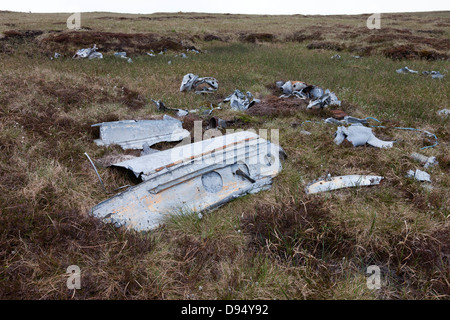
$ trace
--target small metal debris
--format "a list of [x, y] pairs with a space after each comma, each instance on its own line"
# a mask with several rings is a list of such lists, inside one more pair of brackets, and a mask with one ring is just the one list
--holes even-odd
[[352, 57], [352, 58], [359, 59], [361, 58], [361, 56], [355, 55], [353, 56]]
[[149, 53], [148, 51], [146, 54], [151, 57], [155, 57], [156, 55], [152, 52]]
[[240, 90], [236, 89], [235, 91], [224, 99], [223, 102], [230, 102], [230, 106], [232, 110], [246, 110], [252, 106], [256, 103], [260, 101], [256, 99], [253, 99], [253, 95], [248, 91], [247, 91], [245, 96]]
[[440, 79], [444, 78], [444, 75], [442, 74], [438, 71], [425, 71], [421, 73], [424, 75], [431, 75], [432, 79]]
[[126, 55], [127, 55], [126, 52], [115, 52], [114, 55], [115, 57], [122, 58], [126, 59], [127, 58]]
[[318, 107], [322, 108], [326, 107], [330, 105], [334, 105], [341, 106], [341, 100], [340, 102], [334, 92], [329, 92], [331, 91], [327, 89], [323, 95], [319, 98], [314, 100], [311, 100], [306, 109], [310, 109], [314, 107]]
[[418, 153], [414, 152], [411, 155], [412, 158], [417, 161], [421, 162], [424, 166], [424, 168], [427, 168], [438, 165], [438, 161], [437, 161], [436, 157], [432, 156], [433, 157], [428, 157]]
[[301, 133], [299, 134], [306, 135], [311, 135], [311, 132], [303, 130], [299, 132]]
[[411, 73], [418, 74], [418, 71], [417, 71], [410, 69], [406, 66], [402, 68], [401, 68], [395, 71], [400, 74], [406, 74]]
[[180, 88], [180, 92], [193, 90], [197, 93], [210, 93], [218, 90], [218, 82], [215, 78], [209, 77], [205, 77], [201, 78], [196, 75], [189, 73], [184, 76]]
[[61, 56], [61, 54], [56, 52], [55, 52], [53, 56], [54, 57], [50, 57], [50, 60], [54, 60], [60, 58]]
[[367, 119], [360, 119], [355, 117], [349, 116], [343, 116], [345, 117], [341, 120], [338, 120], [334, 118], [328, 118], [323, 121], [327, 123], [338, 124], [368, 124], [368, 123]]
[[329, 177], [322, 179], [316, 180], [311, 183], [307, 186], [305, 190], [306, 194], [312, 194], [316, 193], [329, 191], [343, 188], [365, 186], [378, 185], [383, 178], [384, 177], [379, 176], [363, 175], [347, 175], [345, 176]]
[[229, 122], [233, 122], [234, 121], [229, 121], [214, 117], [211, 117], [209, 121], [209, 128], [213, 129], [220, 128], [227, 128]]
[[102, 53], [96, 52], [97, 48], [95, 43], [94, 46], [92, 48], [82, 49], [78, 50], [72, 58], [73, 59], [84, 59], [86, 58], [90, 60], [95, 59], [102, 59], [103, 57]]
[[332, 92], [328, 89], [324, 91], [323, 89], [317, 86], [309, 85], [304, 82], [300, 81], [286, 81], [288, 82], [277, 81], [276, 85], [283, 93], [279, 98], [288, 98], [292, 96], [305, 100], [306, 99], [310, 99], [309, 104], [306, 108], [310, 109], [313, 107], [326, 107], [329, 105], [336, 105], [340, 106], [341, 104], [334, 92]]
[[409, 170], [407, 173], [407, 177], [413, 178], [418, 181], [423, 182], [431, 182], [429, 174], [421, 170], [417, 169], [415, 170], [417, 171]]
[[142, 178], [143, 182], [99, 204], [93, 208], [91, 214], [107, 223], [112, 223], [118, 227], [122, 226], [140, 231], [150, 230], [161, 224], [167, 215], [173, 213], [202, 212], [216, 208], [240, 196], [270, 189], [273, 179], [282, 169], [280, 159], [280, 147], [261, 138], [255, 133], [244, 131], [173, 148], [137, 158], [130, 161], [114, 164], [133, 171], [136, 176]]
[[166, 107], [162, 101], [161, 100], [157, 100], [157, 101], [152, 99], [156, 106], [158, 111], [165, 112], [175, 112], [178, 117], [183, 117], [189, 114], [190, 111], [182, 109], [170, 108]]
[[450, 109], [443, 109], [438, 111], [438, 115], [450, 115]]
[[182, 122], [171, 117], [165, 116], [163, 120], [127, 120], [101, 123], [92, 125], [92, 127], [100, 126], [100, 139], [93, 141], [100, 146], [107, 146], [113, 144], [118, 144], [124, 149], [142, 149], [144, 144], [146, 143], [150, 146], [157, 143], [165, 141], [179, 141], [189, 136], [190, 132], [182, 128]]
[[353, 144], [354, 148], [355, 147], [367, 144], [366, 143], [375, 147], [382, 148], [389, 148], [393, 146], [393, 141], [383, 141], [375, 137], [373, 133], [371, 128], [369, 128], [357, 123], [355, 123], [348, 127], [342, 126], [337, 128], [334, 139], [335, 143], [339, 145], [346, 139]]
[[335, 55], [330, 58], [333, 59], [338, 59], [336, 60], [341, 59], [341, 56], [339, 54], [335, 54]]
[[107, 191], [99, 174], [93, 162], [87, 153], [86, 152], [84, 153], [85, 155], [88, 159], [94, 169], [95, 172], [105, 192], [107, 192]]

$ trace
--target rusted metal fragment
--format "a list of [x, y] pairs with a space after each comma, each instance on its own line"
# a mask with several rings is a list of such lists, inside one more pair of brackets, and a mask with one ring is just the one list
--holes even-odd
[[310, 194], [329, 191], [344, 188], [375, 185], [378, 185], [383, 178], [384, 177], [379, 176], [365, 175], [347, 175], [343, 176], [331, 177], [314, 181], [307, 186], [305, 190], [306, 194]]
[[172, 213], [199, 212], [216, 208], [233, 199], [248, 193], [253, 193], [269, 189], [272, 183], [272, 179], [282, 170], [279, 155], [280, 150], [279, 146], [261, 138], [255, 133], [246, 131], [214, 138], [144, 156], [127, 162], [123, 162], [115, 165], [131, 169], [145, 181], [99, 204], [92, 209], [92, 215], [117, 226], [122, 226], [140, 231], [149, 230], [161, 224], [166, 216]]
[[340, 110], [331, 110], [329, 111], [333, 114], [333, 118], [338, 119], [336, 120], [340, 120], [344, 119], [345, 116], [349, 116], [344, 111]]
[[181, 121], [168, 116], [165, 116], [163, 120], [127, 120], [111, 122], [106, 122], [92, 125], [93, 127], [98, 126], [100, 127], [100, 138], [94, 141], [97, 145], [104, 146], [114, 144], [118, 144], [124, 149], [142, 149], [145, 143], [149, 146], [164, 141], [179, 141], [190, 135], [189, 131], [183, 129]]

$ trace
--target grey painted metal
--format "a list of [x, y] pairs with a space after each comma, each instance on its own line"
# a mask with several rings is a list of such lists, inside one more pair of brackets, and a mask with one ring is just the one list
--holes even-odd
[[417, 169], [415, 170], [417, 171], [409, 170], [407, 173], [407, 177], [411, 177], [418, 181], [422, 182], [426, 181], [427, 182], [431, 182], [430, 176], [427, 172]]
[[365, 186], [375, 185], [379, 184], [383, 177], [379, 176], [365, 175], [347, 175], [343, 176], [331, 177], [314, 181], [306, 187], [305, 192], [309, 194], [324, 192], [344, 188], [352, 187]]
[[359, 146], [367, 144], [380, 148], [389, 148], [393, 146], [393, 141], [383, 141], [374, 136], [371, 128], [365, 127], [359, 123], [355, 123], [348, 127], [342, 126], [337, 128], [335, 139], [334, 138], [335, 143], [339, 145], [346, 139], [353, 144], [354, 147]]
[[117, 226], [122, 226], [140, 231], [149, 230], [164, 222], [165, 217], [172, 213], [177, 214], [189, 212], [200, 212], [213, 209], [237, 197], [247, 194], [269, 189], [272, 183], [272, 179], [282, 170], [279, 155], [280, 150], [279, 146], [261, 138], [255, 133], [245, 131], [201, 141], [152, 154], [117, 164], [116, 166], [129, 167], [136, 175], [139, 171], [144, 182], [125, 191], [99, 204], [92, 209], [92, 215]]
[[190, 135], [189, 131], [183, 129], [181, 121], [168, 116], [165, 116], [163, 120], [127, 120], [111, 122], [106, 122], [92, 125], [93, 127], [98, 126], [100, 127], [100, 138], [94, 141], [96, 144], [101, 146], [114, 144], [118, 144], [124, 149], [142, 149], [144, 144], [151, 145], [164, 141], [179, 141]]

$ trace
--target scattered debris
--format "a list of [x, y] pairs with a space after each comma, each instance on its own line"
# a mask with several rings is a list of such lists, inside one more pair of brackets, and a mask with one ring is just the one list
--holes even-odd
[[341, 59], [341, 56], [339, 54], [335, 54], [335, 55], [330, 58], [333, 59], [338, 59], [336, 60]]
[[418, 71], [417, 71], [410, 69], [406, 66], [397, 70], [395, 71], [400, 74], [404, 74], [413, 73], [418, 74]]
[[425, 71], [421, 73], [424, 75], [431, 75], [432, 79], [440, 79], [444, 78], [444, 75], [442, 74], [438, 71]]
[[247, 91], [245, 96], [240, 90], [236, 89], [233, 93], [226, 97], [223, 101], [226, 102], [230, 102], [230, 105], [231, 109], [236, 110], [246, 110], [252, 106], [256, 103], [260, 102], [260, 100], [258, 99], [253, 99], [253, 95], [248, 91]]
[[146, 54], [151, 57], [155, 57], [156, 55], [152, 52], [149, 53], [148, 51]]
[[281, 81], [277, 81], [276, 86], [284, 92], [279, 98], [288, 98], [292, 96], [302, 99], [311, 99], [307, 108], [310, 109], [316, 106], [321, 108], [326, 107], [330, 105], [336, 105], [340, 106], [341, 104], [334, 92], [332, 92], [328, 89], [324, 91], [323, 89], [317, 86], [309, 85], [304, 82], [300, 81], [287, 81], [285, 84]]
[[102, 59], [103, 57], [102, 53], [96, 52], [97, 48], [95, 43], [94, 46], [91, 48], [82, 49], [78, 50], [72, 58], [73, 59], [84, 59], [86, 58], [90, 60], [95, 59]]
[[331, 105], [335, 105], [339, 106], [341, 105], [341, 101], [339, 101], [337, 97], [334, 93], [327, 89], [323, 95], [319, 98], [314, 100], [311, 100], [306, 109], [310, 109], [314, 107], [319, 107], [323, 108], [328, 106]]
[[115, 52], [114, 55], [115, 57], [124, 58], [126, 59], [127, 58], [126, 56], [126, 52]]
[[[445, 76], [438, 71], [424, 71], [423, 70], [422, 75], [432, 75], [430, 76], [434, 79], [441, 79]], [[420, 72], [413, 70], [410, 69], [406, 66], [402, 68], [395, 71], [398, 73], [406, 74], [411, 73], [417, 74]]]
[[172, 63], [173, 62], [169, 60], [168, 63], [168, 65], [171, 65]]
[[180, 88], [180, 92], [193, 90], [197, 93], [209, 93], [215, 91], [217, 91], [218, 87], [218, 82], [215, 78], [209, 77], [200, 78], [196, 75], [189, 73], [184, 76]]
[[160, 100], [155, 101], [155, 100], [152, 99], [156, 106], [158, 111], [165, 112], [176, 112], [176, 115], [179, 117], [183, 117], [189, 114], [189, 110], [170, 108], [166, 107], [162, 101]]
[[303, 130], [299, 132], [301, 133], [299, 134], [306, 135], [311, 135], [311, 132]]
[[244, 131], [197, 142], [192, 144], [181, 146], [120, 163], [114, 164], [133, 171], [136, 176], [142, 178], [143, 182], [99, 204], [92, 209], [91, 214], [107, 223], [112, 223], [118, 227], [124, 227], [142, 231], [153, 229], [162, 223], [167, 215], [171, 213], [181, 214], [191, 212], [202, 212], [216, 208], [238, 197], [248, 194], [270, 189], [273, 179], [282, 169], [280, 159], [280, 147], [261, 138], [255, 133]]
[[415, 170], [417, 171], [409, 170], [407, 173], [407, 177], [413, 178], [417, 180], [418, 181], [422, 182], [426, 181], [427, 182], [431, 182], [429, 174], [421, 170], [417, 169]]
[[443, 109], [439, 111], [438, 110], [438, 115], [450, 115], [450, 109]]
[[55, 52], [52, 58], [51, 56], [50, 59], [51, 60], [57, 59], [61, 57], [61, 55], [62, 54]]
[[355, 55], [353, 56], [352, 57], [352, 58], [359, 59], [361, 58], [361, 56]]
[[345, 117], [341, 120], [338, 120], [334, 118], [328, 118], [324, 120], [324, 122], [329, 123], [341, 125], [339, 124], [368, 124], [368, 123], [367, 119], [360, 119], [355, 117], [349, 116], [343, 116]]
[[366, 143], [375, 147], [382, 148], [389, 148], [393, 146], [393, 141], [383, 141], [375, 137], [373, 133], [371, 128], [369, 128], [357, 123], [353, 123], [352, 125], [348, 127], [342, 126], [337, 128], [334, 139], [335, 143], [339, 145], [346, 139], [353, 144], [354, 148], [355, 147], [367, 144]]
[[128, 63], [132, 63], [133, 62], [131, 58], [127, 57], [127, 56], [126, 52], [115, 52], [114, 55], [116, 57], [123, 58], [121, 59], [126, 59]]
[[198, 50], [196, 49], [186, 49], [186, 51], [191, 52], [198, 54], [202, 53]]
[[438, 161], [437, 161], [436, 157], [432, 156], [433, 157], [428, 157], [418, 153], [414, 152], [411, 155], [412, 158], [417, 161], [421, 162], [424, 166], [424, 168], [432, 167], [433, 166], [438, 165]]
[[312, 194], [316, 193], [329, 191], [343, 188], [365, 186], [378, 185], [383, 178], [384, 177], [379, 176], [363, 175], [351, 175], [332, 177], [329, 175], [324, 179], [315, 180], [307, 186], [305, 190], [306, 194]]
[[181, 53], [180, 56], [184, 59], [188, 58], [188, 57], [185, 53]]
[[189, 136], [190, 134], [188, 130], [183, 129], [181, 121], [165, 115], [163, 120], [127, 120], [101, 123], [92, 125], [92, 127], [100, 126], [100, 139], [93, 141], [100, 146], [107, 146], [113, 144], [118, 144], [124, 149], [143, 149], [143, 144], [146, 143], [150, 146], [163, 141], [179, 141]]

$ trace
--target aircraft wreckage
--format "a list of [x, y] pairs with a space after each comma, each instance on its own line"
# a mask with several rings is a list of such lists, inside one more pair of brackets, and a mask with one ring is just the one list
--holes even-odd
[[256, 133], [244, 131], [197, 142], [154, 153], [114, 164], [114, 166], [128, 169], [143, 180], [143, 182], [97, 205], [92, 209], [91, 214], [96, 217], [120, 227], [130, 228], [140, 231], [150, 230], [161, 224], [166, 216], [172, 213], [199, 212], [216, 208], [237, 197], [250, 193], [254, 193], [271, 188], [272, 180], [281, 170], [280, 155], [285, 153], [279, 146], [259, 137]]

